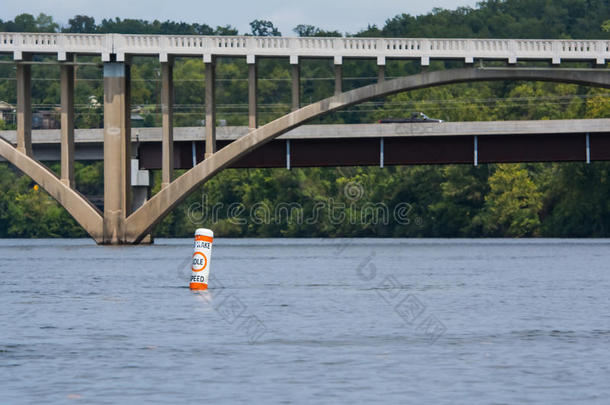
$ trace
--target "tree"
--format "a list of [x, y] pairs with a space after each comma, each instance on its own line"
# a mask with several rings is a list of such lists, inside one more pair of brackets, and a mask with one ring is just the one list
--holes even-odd
[[281, 32], [275, 27], [271, 21], [265, 20], [261, 20], [257, 19], [250, 22], [251, 29], [252, 31], [252, 35], [257, 36], [281, 36]]
[[319, 29], [312, 25], [300, 24], [299, 24], [292, 30], [300, 37], [312, 37], [316, 36], [316, 33]]
[[52, 16], [47, 15], [43, 13], [40, 13], [35, 21], [37, 32], [57, 32], [59, 29], [59, 24], [55, 23]]
[[299, 24], [292, 30], [300, 37], [342, 37], [341, 33], [337, 31], [326, 31], [312, 25]]
[[610, 164], [606, 162], [594, 162], [590, 164], [578, 163], [564, 163], [556, 165], [551, 181], [550, 187], [545, 196], [545, 206], [546, 215], [543, 219], [543, 235], [557, 237], [607, 237], [610, 231]]
[[57, 32], [59, 28], [58, 24], [54, 22], [52, 17], [41, 12], [36, 18], [32, 14], [22, 13], [24, 14], [17, 15], [13, 21], [7, 21], [0, 25], [3, 31], [12, 32]]
[[133, 34], [151, 34], [155, 33], [151, 24], [147, 20], [131, 19], [125, 19], [121, 20], [118, 16], [114, 19], [103, 19], [101, 24], [98, 29], [100, 33], [110, 33]]
[[478, 236], [481, 232], [479, 221], [473, 220], [485, 204], [484, 196], [488, 192], [487, 177], [488, 171], [481, 167], [475, 167], [471, 165], [449, 165], [440, 168], [444, 178], [440, 186], [442, 193], [442, 197], [428, 207], [430, 214], [430, 221], [433, 225], [435, 235], [442, 236]]
[[532, 180], [526, 168], [521, 164], [499, 164], [496, 170], [489, 179], [490, 192], [485, 197], [485, 206], [479, 217], [486, 232], [491, 236], [510, 236], [519, 237], [536, 235], [540, 225], [539, 212], [542, 207], [542, 194]]
[[610, 32], [610, 20], [605, 20], [602, 25], [601, 27], [603, 31], [608, 32]]
[[355, 35], [353, 36], [360, 37], [380, 37], [384, 36], [381, 30], [375, 25], [371, 25], [369, 24], [366, 29], [359, 32]]
[[238, 35], [238, 31], [236, 28], [229, 25], [224, 25], [226, 26], [217, 26], [214, 34], [216, 35], [225, 36], [231, 36]]
[[607, 95], [606, 89], [592, 89], [589, 93], [589, 97], [586, 101], [586, 109], [585, 116], [588, 118], [606, 118], [610, 117], [610, 100]]
[[95, 18], [83, 15], [77, 15], [68, 21], [69, 26], [66, 30], [66, 32], [75, 33], [92, 33], [96, 32]]
[[6, 31], [13, 32], [37, 32], [36, 21], [33, 15], [25, 13], [16, 16], [14, 21], [6, 21], [5, 26]]

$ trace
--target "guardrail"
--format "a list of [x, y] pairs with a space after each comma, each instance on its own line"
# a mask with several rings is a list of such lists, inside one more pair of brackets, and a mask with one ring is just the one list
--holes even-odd
[[26, 33], [0, 33], [0, 52], [12, 52], [16, 61], [22, 59], [24, 53], [56, 53], [59, 60], [65, 60], [67, 54], [100, 54], [103, 61], [108, 61], [113, 53], [119, 62], [129, 55], [158, 55], [161, 61], [167, 61], [169, 55], [183, 56], [203, 56], [205, 60], [211, 60], [211, 56], [246, 56], [251, 64], [257, 56], [290, 57], [291, 63], [296, 64], [300, 57], [333, 57], [336, 64], [342, 64], [342, 58], [377, 58], [377, 63], [384, 66], [386, 58], [420, 59], [423, 65], [428, 65], [431, 59], [464, 59], [466, 63], [472, 63], [476, 59], [502, 59], [515, 64], [519, 59], [550, 60], [557, 65], [563, 60], [594, 61], [598, 64], [604, 64], [610, 57], [610, 40], [563, 40], [511, 39], [436, 39], [414, 38], [329, 38], [307, 37], [295, 38], [281, 37], [160, 35]]

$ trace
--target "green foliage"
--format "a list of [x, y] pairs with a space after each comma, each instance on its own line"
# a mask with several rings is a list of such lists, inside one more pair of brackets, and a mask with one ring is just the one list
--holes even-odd
[[443, 195], [438, 200], [429, 205], [430, 215], [430, 221], [433, 225], [435, 234], [439, 236], [477, 236], [481, 235], [483, 225], [477, 216], [484, 205], [485, 197], [489, 190], [487, 179], [487, 171], [471, 166], [462, 166], [450, 165], [442, 168], [443, 181], [439, 184]]
[[594, 89], [589, 92], [590, 97], [586, 100], [585, 109], [585, 118], [610, 118], [610, 100], [604, 92], [604, 90], [598, 89]]
[[206, 24], [200, 24], [196, 23], [192, 24], [181, 22], [166, 21], [162, 22], [155, 20], [151, 22], [145, 20], [133, 19], [121, 19], [117, 17], [114, 19], [103, 19], [100, 25], [97, 27], [95, 32], [104, 33], [143, 34], [167, 34], [190, 35], [235, 35], [237, 31], [228, 26], [223, 27], [219, 27], [215, 30]]
[[104, 191], [103, 178], [103, 162], [95, 162], [88, 164], [76, 161], [75, 164], [75, 179], [76, 189], [83, 194], [89, 196], [102, 196]]
[[[383, 28], [378, 32], [372, 32], [370, 36], [398, 37], [499, 38], [608, 38], [608, 34], [599, 29], [610, 14], [610, 3], [605, 1], [563, 0], [487, 0], [479, 3], [476, 8], [460, 7], [455, 10], [434, 9], [428, 14], [417, 16], [402, 14], [388, 20]], [[372, 31], [370, 26], [364, 33]]]
[[0, 237], [80, 237], [85, 236], [84, 232], [71, 216], [45, 192], [28, 178], [17, 174], [6, 164], [0, 164]]
[[341, 33], [337, 31], [327, 31], [319, 28], [312, 25], [303, 24], [299, 24], [292, 30], [300, 37], [342, 37]]
[[271, 21], [255, 19], [250, 24], [252, 35], [257, 36], [281, 36], [281, 32], [275, 27]]
[[542, 195], [525, 167], [520, 164], [499, 164], [493, 174], [489, 178], [489, 192], [485, 197], [485, 206], [481, 212], [480, 217], [485, 233], [490, 236], [513, 236], [517, 237], [538, 235], [540, 221], [538, 214], [542, 206]]
[[543, 217], [542, 228], [543, 234], [561, 237], [607, 237], [610, 233], [610, 166], [605, 162], [596, 162], [589, 165], [585, 165], [577, 163], [568, 163], [555, 166], [545, 199], [545, 206], [542, 211]]
[[0, 19], [0, 31], [13, 32], [57, 32], [59, 28], [58, 24], [54, 22], [52, 17], [45, 14], [41, 13], [36, 17], [30, 14], [25, 13], [16, 16], [14, 20], [3, 22]]
[[95, 33], [96, 31], [95, 18], [83, 15], [77, 15], [68, 21], [69, 26], [63, 30], [64, 32], [77, 33]]

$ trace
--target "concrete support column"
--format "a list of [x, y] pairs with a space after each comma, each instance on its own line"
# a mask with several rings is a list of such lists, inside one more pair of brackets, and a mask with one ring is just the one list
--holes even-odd
[[216, 152], [216, 140], [215, 93], [215, 61], [213, 56], [211, 62], [205, 64], [205, 107], [206, 111], [205, 122], [205, 132], [206, 136], [205, 143], [205, 158], [209, 158], [212, 154]]
[[340, 64], [336, 64], [334, 65], [335, 75], [335, 88], [334, 95], [338, 95], [342, 93], [342, 65]]
[[[32, 146], [31, 142], [32, 120], [31, 89], [31, 65], [25, 64], [17, 63], [16, 70], [17, 98], [17, 149], [21, 152], [26, 154], [32, 157]], [[23, 60], [29, 60], [24, 54]]]
[[[148, 170], [140, 170], [139, 165], [139, 159], [131, 159], [131, 181], [132, 203], [132, 211], [136, 210], [146, 203], [150, 196], [150, 175]], [[155, 242], [152, 234], [148, 233], [139, 244], [151, 244]]]
[[291, 68], [292, 88], [292, 106], [291, 110], [294, 111], [300, 109], [300, 68], [298, 64], [291, 64], [292, 70]]
[[[75, 69], [73, 64], [66, 64], [60, 66], [61, 96], [61, 181], [66, 185], [72, 188], [74, 187], [74, 120], [75, 116], [74, 111], [74, 93]], [[69, 56], [66, 61], [71, 62], [73, 58]]]
[[384, 81], [385, 79], [385, 65], [378, 65], [378, 82], [380, 83]]
[[257, 102], [257, 67], [256, 63], [249, 63], [248, 66], [248, 95], [249, 117], [249, 129], [251, 130], [256, 129], [258, 125]]
[[172, 181], [174, 165], [173, 154], [173, 105], [174, 101], [173, 76], [173, 61], [170, 57], [168, 62], [161, 62], [161, 99], [162, 121], [162, 188], [167, 187]]
[[104, 64], [104, 208], [103, 233], [103, 244], [120, 244], [125, 242], [125, 219], [131, 212], [131, 160], [130, 95], [130, 66], [125, 63], [109, 62]]

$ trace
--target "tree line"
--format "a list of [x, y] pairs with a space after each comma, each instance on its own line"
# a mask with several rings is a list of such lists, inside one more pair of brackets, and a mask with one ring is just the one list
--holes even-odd
[[[554, 163], [427, 166], [278, 169], [232, 169], [221, 172], [178, 207], [154, 230], [156, 236], [188, 236], [196, 226], [211, 226], [222, 236], [406, 236], [410, 237], [547, 236], [607, 237], [610, 233], [609, 163], [590, 163]], [[610, 102], [606, 90], [567, 84], [509, 81], [505, 82], [458, 84], [403, 93], [348, 108], [318, 119], [316, 123], [365, 123], [388, 117], [403, 117], [417, 110], [447, 121], [581, 118], [610, 118]], [[388, 19], [382, 27], [370, 26], [352, 35], [301, 23], [293, 31], [298, 36], [429, 37], [569, 38], [610, 38], [610, 3], [599, 0], [487, 0], [474, 8], [440, 9], [416, 17], [405, 13]], [[85, 236], [83, 231], [51, 197], [7, 164], [0, 164], [0, 237]], [[213, 28], [203, 23], [164, 22], [114, 18], [97, 22], [90, 16], [76, 16], [62, 27], [49, 16], [23, 14], [9, 21], [0, 21], [0, 31], [230, 35], [239, 34], [231, 25]], [[217, 70], [217, 125], [247, 125], [247, 65], [242, 59], [220, 59]], [[199, 126], [204, 115], [204, 70], [200, 59], [179, 58], [175, 65], [175, 126]], [[290, 111], [290, 72], [287, 60], [261, 59], [259, 65], [259, 113], [263, 124]], [[160, 89], [158, 61], [153, 58], [134, 58], [132, 65], [132, 102], [141, 126], [160, 126]], [[78, 66], [76, 90], [77, 128], [101, 127], [103, 120], [101, 71], [95, 66]], [[301, 65], [301, 100], [305, 105], [334, 94], [333, 61], [304, 59]], [[33, 65], [32, 99], [36, 109], [55, 109], [59, 103], [59, 68], [47, 65]], [[101, 162], [76, 162], [76, 181], [78, 190], [89, 196], [103, 195], [103, 167]], [[376, 82], [375, 60], [344, 60], [344, 90]], [[13, 66], [4, 63], [0, 67], [0, 100], [14, 104], [16, 95]], [[385, 74], [390, 78], [420, 72], [417, 61], [388, 61]], [[271, 21], [256, 20], [251, 23], [251, 35], [281, 35]], [[429, 69], [447, 69], [461, 66], [461, 62], [433, 61]], [[160, 172], [154, 172], [153, 194], [160, 188]], [[0, 128], [14, 128], [14, 122], [0, 122]], [[79, 60], [97, 62], [100, 58], [79, 56]], [[356, 199], [347, 190], [357, 189]], [[332, 217], [343, 214], [343, 221]], [[341, 212], [330, 212], [338, 206]]]

